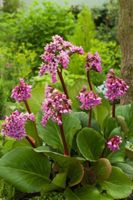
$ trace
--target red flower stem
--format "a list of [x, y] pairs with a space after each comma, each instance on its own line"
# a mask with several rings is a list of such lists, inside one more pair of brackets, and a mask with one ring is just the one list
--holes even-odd
[[[61, 138], [63, 143], [64, 149], [64, 156], [69, 156], [69, 153], [67, 144], [65, 136], [64, 131], [63, 125], [58, 126], [60, 127]], [[62, 116], [61, 117], [62, 119]]]
[[112, 117], [115, 118], [115, 101], [113, 101], [112, 106]]
[[93, 90], [92, 85], [90, 79], [90, 71], [88, 69], [87, 74], [87, 78], [89, 86], [91, 91]]
[[[39, 147], [41, 144], [41, 140], [38, 135], [38, 132], [35, 121], [32, 122], [33, 124], [36, 136], [34, 137], [36, 137], [36, 141]], [[31, 110], [29, 105], [27, 101], [25, 100], [24, 99], [24, 103], [27, 110], [29, 114], [31, 114]]]
[[62, 70], [61, 72], [58, 68], [57, 73], [58, 71], [58, 75], [60, 79], [62, 86], [63, 89], [65, 94], [66, 94], [67, 99], [69, 99], [69, 97], [67, 89], [65, 84], [64, 79], [62, 75]]
[[92, 107], [89, 111], [89, 116], [88, 127], [91, 128], [91, 124], [92, 114]]
[[28, 103], [27, 100], [24, 100], [24, 103], [27, 110], [30, 115], [31, 111]]
[[25, 138], [26, 138], [29, 143], [30, 143], [33, 148], [37, 148], [36, 147], [35, 143], [32, 138], [27, 135]]

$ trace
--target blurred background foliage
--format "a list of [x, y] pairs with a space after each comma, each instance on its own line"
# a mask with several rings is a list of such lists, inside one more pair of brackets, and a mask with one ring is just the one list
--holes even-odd
[[[52, 2], [43, 1], [41, 5], [36, 1], [28, 10], [20, 0], [4, 0], [4, 3], [0, 10], [0, 100], [0, 118], [4, 117], [7, 111], [6, 112], [7, 105], [12, 105], [12, 101], [10, 95], [11, 90], [21, 77], [25, 78], [27, 82], [32, 83], [36, 91], [41, 90], [45, 83], [50, 80], [47, 76], [39, 78], [38, 75], [38, 70], [41, 63], [40, 55], [43, 53], [43, 49], [46, 44], [51, 41], [51, 37], [56, 34], [60, 35], [65, 39], [70, 41], [75, 44], [83, 47], [87, 53], [88, 51], [93, 52], [99, 52], [102, 59], [103, 73], [98, 76], [95, 72], [91, 74], [92, 76], [93, 83], [97, 86], [102, 84], [109, 69], [114, 67], [118, 75], [120, 72], [120, 64], [121, 54], [119, 45], [117, 39], [118, 4], [117, 0], [111, 0], [104, 4], [100, 7], [90, 8], [86, 5], [76, 5], [68, 6], [67, 4], [64, 6], [59, 5]], [[71, 93], [76, 95], [80, 89], [81, 85], [86, 83], [85, 71], [84, 67], [85, 63], [85, 56], [74, 55], [71, 60], [69, 68], [67, 72], [65, 72], [65, 80], [69, 88]]]

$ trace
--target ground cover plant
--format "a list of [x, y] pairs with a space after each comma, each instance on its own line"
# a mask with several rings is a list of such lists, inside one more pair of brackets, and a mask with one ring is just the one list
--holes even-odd
[[[26, 108], [26, 112], [22, 109], [13, 111], [3, 122], [1, 131], [3, 139], [3, 155], [0, 160], [0, 177], [12, 185], [18, 190], [29, 195], [28, 197], [36, 196], [35, 199], [45, 199], [88, 200], [110, 200], [127, 198], [131, 194], [133, 187], [132, 178], [133, 180], [133, 145], [132, 141], [133, 135], [133, 104], [123, 105], [116, 106], [117, 100], [127, 92], [128, 86], [121, 78], [117, 77], [113, 69], [109, 70], [105, 83], [104, 95], [95, 87], [91, 80], [91, 72], [102, 73], [102, 64], [98, 52], [94, 53], [86, 53], [82, 47], [76, 46], [57, 35], [52, 37], [52, 41], [45, 46], [44, 52], [41, 56], [42, 64], [39, 70], [39, 75], [44, 77], [47, 72], [51, 77], [51, 84], [45, 86], [45, 93], [41, 108], [39, 104], [35, 109], [30, 99], [35, 98], [39, 98], [39, 92], [37, 97], [32, 94], [32, 86], [26, 83], [24, 79], [20, 79], [19, 83], [12, 91], [11, 97]], [[73, 54], [85, 55], [85, 64], [84, 68], [88, 85], [83, 86], [81, 90], [79, 89], [77, 96], [71, 97], [64, 79], [64, 73], [68, 68], [70, 59]], [[77, 110], [73, 109], [73, 102], [71, 98], [78, 102], [81, 107]], [[60, 91], [55, 86], [57, 82], [63, 87]], [[9, 144], [10, 148], [6, 149]]]

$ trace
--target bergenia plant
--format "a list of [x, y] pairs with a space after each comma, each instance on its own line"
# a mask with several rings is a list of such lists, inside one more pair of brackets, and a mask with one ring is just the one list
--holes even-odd
[[[51, 195], [53, 191], [57, 194], [62, 194], [56, 199], [77, 200], [111, 200], [127, 198], [131, 193], [133, 189], [133, 151], [131, 143], [133, 136], [133, 104], [121, 106], [116, 104], [116, 100], [125, 94], [128, 89], [127, 85], [124, 81], [116, 76], [112, 68], [107, 75], [107, 80], [105, 81], [106, 91], [105, 98], [102, 99], [101, 95], [91, 81], [91, 71], [93, 70], [98, 73], [102, 73], [102, 68], [101, 59], [98, 53], [85, 53], [82, 47], [78, 47], [65, 40], [61, 37], [57, 35], [52, 38], [52, 42], [45, 46], [43, 55], [41, 57], [43, 61], [39, 73], [41, 77], [47, 73], [51, 74], [52, 83], [44, 87], [45, 91], [44, 99], [36, 116], [32, 111], [33, 107], [29, 104], [29, 98], [32, 98], [31, 92], [32, 87], [26, 83], [22, 78], [19, 83], [12, 91], [11, 97], [22, 104], [24, 102], [26, 113], [16, 110], [8, 117], [4, 121], [1, 132], [8, 142], [12, 138], [12, 147], [0, 160], [0, 177], [7, 181], [19, 190], [33, 196], [37, 195], [40, 200], [47, 194]], [[86, 72], [86, 83], [75, 97], [76, 101], [79, 101], [79, 108], [81, 111], [73, 111], [73, 103], [63, 76], [62, 71], [69, 69], [69, 62], [73, 53], [86, 54], [86, 63], [84, 67]], [[54, 87], [54, 83], [59, 80], [63, 90]], [[112, 106], [112, 112], [109, 111]]]

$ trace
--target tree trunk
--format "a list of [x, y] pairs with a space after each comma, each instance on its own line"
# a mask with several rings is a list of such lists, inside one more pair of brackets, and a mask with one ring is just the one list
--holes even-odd
[[122, 96], [121, 103], [124, 104], [129, 103], [133, 101], [133, 0], [119, 0], [120, 9], [119, 16], [119, 30], [118, 35], [122, 53], [122, 68], [121, 73], [123, 78], [126, 82], [128, 84], [129, 88], [125, 96], [123, 98]]

